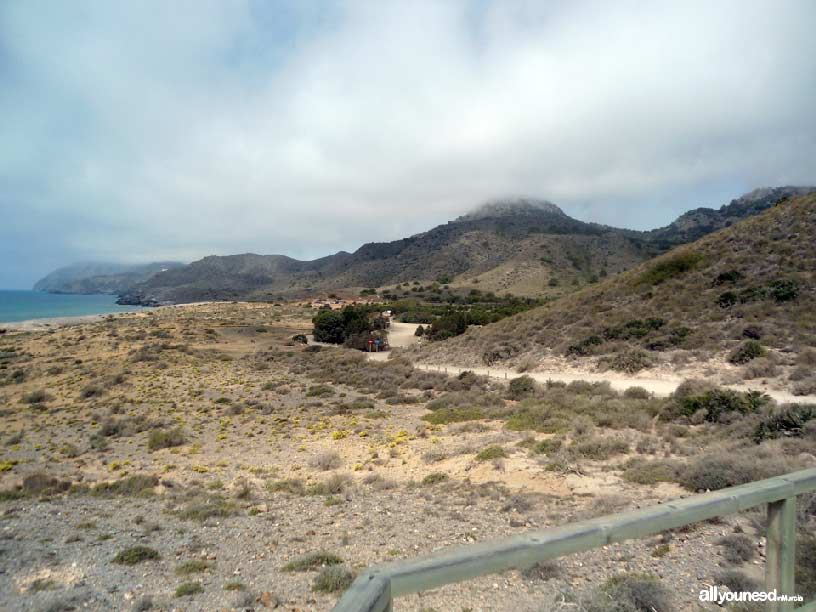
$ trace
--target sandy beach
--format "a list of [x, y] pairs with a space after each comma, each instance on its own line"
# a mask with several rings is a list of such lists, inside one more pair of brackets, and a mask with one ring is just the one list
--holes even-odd
[[42, 331], [64, 327], [96, 323], [108, 319], [113, 319], [148, 316], [152, 312], [168, 309], [184, 309], [207, 305], [213, 303], [204, 301], [186, 304], [175, 304], [159, 306], [137, 311], [125, 312], [103, 313], [88, 315], [58, 317], [38, 318], [21, 321], [7, 322], [0, 322], [0, 330], [6, 330], [6, 333]]

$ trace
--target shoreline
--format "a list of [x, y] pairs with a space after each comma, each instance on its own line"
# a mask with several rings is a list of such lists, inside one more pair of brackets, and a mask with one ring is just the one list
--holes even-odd
[[5, 322], [0, 322], [0, 329], [5, 329], [6, 333], [21, 332], [44, 331], [77, 325], [98, 323], [109, 318], [119, 318], [133, 316], [143, 316], [148, 313], [163, 309], [206, 305], [216, 303], [212, 301], [203, 301], [179, 304], [169, 304], [152, 307], [143, 307], [139, 310], [127, 311], [119, 311], [81, 315], [74, 315], [58, 317], [49, 317], [29, 319], [21, 321]]
[[49, 317], [30, 319], [21, 321], [7, 322], [0, 322], [0, 328], [4, 329], [8, 332], [44, 331], [45, 330], [83, 324], [100, 322], [110, 317], [119, 317], [138, 314], [144, 312], [144, 309], [139, 311], [111, 312], [86, 315], [76, 315], [60, 317]]

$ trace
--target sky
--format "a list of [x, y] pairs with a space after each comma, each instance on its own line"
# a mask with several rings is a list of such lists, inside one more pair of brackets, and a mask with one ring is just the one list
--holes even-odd
[[428, 230], [496, 197], [528, 196], [548, 199], [579, 219], [638, 229], [661, 227], [689, 208], [721, 205], [758, 186], [816, 184], [816, 4], [811, 0], [636, 2], [457, 1], [245, 1], [239, 0], [109, 1], [8, 0], [0, 3], [0, 288], [27, 288], [52, 269], [77, 261], [190, 261], [209, 254], [276, 253], [307, 259]]

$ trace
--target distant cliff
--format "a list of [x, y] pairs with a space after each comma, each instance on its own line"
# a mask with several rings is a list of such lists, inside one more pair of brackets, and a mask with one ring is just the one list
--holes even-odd
[[68, 294], [121, 294], [137, 284], [147, 281], [157, 273], [184, 266], [182, 262], [157, 262], [145, 264], [123, 264], [104, 262], [84, 262], [70, 265], [53, 271], [34, 285], [33, 290], [51, 293]]

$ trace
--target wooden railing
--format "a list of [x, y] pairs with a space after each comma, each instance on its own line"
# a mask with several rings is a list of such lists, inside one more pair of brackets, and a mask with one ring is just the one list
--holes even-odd
[[[361, 573], [335, 606], [334, 612], [390, 612], [393, 608], [393, 598], [510, 569], [529, 567], [535, 563], [597, 548], [610, 544], [650, 536], [660, 532], [767, 504], [768, 523], [767, 532], [765, 590], [794, 596], [795, 537], [796, 531], [796, 495], [816, 491], [816, 468], [813, 468], [709, 493], [702, 494], [642, 509], [534, 532], [497, 541], [477, 544], [414, 559], [371, 567]], [[796, 609], [794, 603], [776, 601], [767, 604], [767, 610], [774, 612], [816, 612], [816, 600]]]

